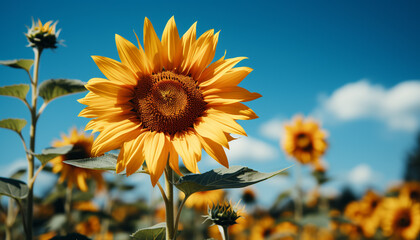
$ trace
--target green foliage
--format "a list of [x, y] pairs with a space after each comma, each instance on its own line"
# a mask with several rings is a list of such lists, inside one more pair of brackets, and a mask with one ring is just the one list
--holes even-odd
[[44, 165], [54, 158], [58, 156], [64, 155], [71, 151], [73, 147], [73, 145], [66, 145], [68, 146], [58, 147], [54, 147], [43, 149], [41, 154], [34, 154], [34, 156], [38, 158], [41, 162], [43, 166]]
[[26, 97], [27, 94], [30, 88], [29, 85], [25, 84], [18, 84], [16, 85], [12, 85], [8, 86], [0, 87], [0, 95], [15, 97], [24, 101], [25, 101]]
[[300, 222], [301, 226], [309, 224], [314, 225], [321, 228], [328, 228], [330, 223], [330, 218], [327, 214], [323, 213], [312, 213], [314, 214], [309, 214], [305, 215], [303, 219]]
[[[64, 161], [64, 163], [74, 166], [82, 168], [98, 170], [103, 170], [116, 171], [116, 167], [118, 156], [114, 154], [106, 154], [98, 157], [70, 160]], [[147, 173], [143, 170], [139, 170], [135, 173]]]
[[181, 177], [179, 179], [175, 184], [178, 189], [184, 192], [187, 196], [192, 194], [196, 192], [230, 188], [241, 188], [266, 180], [274, 176], [282, 173], [285, 169], [269, 173], [262, 173], [246, 167], [237, 166], [233, 166], [229, 168], [224, 168], [214, 169], [210, 171], [206, 172], [202, 174], [192, 174]]
[[25, 199], [28, 195], [29, 190], [27, 185], [23, 182], [22, 181], [13, 179], [0, 177], [0, 195], [5, 195], [13, 198], [19, 200]]
[[43, 98], [45, 102], [48, 102], [56, 98], [70, 94], [75, 93], [86, 91], [86, 89], [83, 82], [79, 80], [67, 79], [50, 79], [41, 83], [39, 87], [39, 96]]
[[0, 128], [2, 128], [9, 129], [18, 133], [19, 134], [20, 134], [22, 129], [24, 128], [27, 123], [28, 122], [24, 119], [18, 119], [8, 118], [10, 119], [6, 119], [0, 120]]
[[3, 65], [8, 66], [14, 68], [25, 69], [23, 70], [29, 71], [32, 66], [34, 62], [32, 59], [20, 59], [18, 60], [8, 60], [0, 61], [0, 65]]
[[147, 228], [140, 229], [131, 235], [131, 237], [135, 239], [148, 240], [165, 240], [166, 236], [166, 223], [163, 222], [155, 225], [151, 227]]

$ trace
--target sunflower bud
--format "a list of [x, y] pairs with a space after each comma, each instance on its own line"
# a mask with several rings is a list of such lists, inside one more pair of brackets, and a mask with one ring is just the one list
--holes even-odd
[[57, 47], [56, 44], [60, 44], [62, 42], [57, 39], [61, 30], [61, 29], [56, 32], [56, 26], [58, 22], [57, 20], [54, 24], [52, 20], [47, 22], [43, 25], [39, 18], [37, 23], [36, 24], [32, 18], [32, 27], [28, 28], [28, 32], [24, 35], [27, 37], [29, 44], [28, 46], [33, 48], [44, 49], [51, 48], [53, 49]]
[[237, 223], [236, 220], [241, 216], [238, 213], [237, 204], [236, 206], [232, 206], [230, 202], [224, 202], [223, 204], [219, 203], [212, 206], [212, 208], [209, 208], [208, 212], [207, 219], [213, 221], [214, 224], [226, 227], [233, 225]]

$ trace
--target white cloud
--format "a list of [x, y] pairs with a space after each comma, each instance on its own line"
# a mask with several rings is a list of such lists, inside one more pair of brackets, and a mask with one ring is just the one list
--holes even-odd
[[374, 179], [373, 175], [375, 174], [373, 172], [369, 165], [365, 164], [360, 164], [353, 168], [348, 174], [348, 181], [351, 183], [355, 185], [364, 185], [372, 183], [372, 182]]
[[231, 161], [241, 160], [245, 159], [247, 160], [266, 161], [274, 159], [278, 156], [278, 149], [267, 143], [258, 139], [251, 137], [244, 138], [240, 138], [231, 142], [230, 144], [230, 150], [226, 150], [227, 157]]
[[339, 120], [346, 121], [365, 118], [372, 118], [380, 120], [384, 122], [392, 129], [411, 131], [415, 130], [419, 127], [420, 115], [420, 81], [408, 81], [402, 82], [389, 89], [385, 89], [382, 85], [373, 85], [366, 80], [362, 80], [357, 82], [347, 84], [336, 90], [329, 96], [321, 100], [321, 107], [316, 110], [316, 115], [324, 120], [328, 119], [332, 117]]
[[283, 136], [284, 130], [284, 125], [285, 121], [277, 118], [274, 118], [262, 124], [259, 129], [259, 133], [263, 136], [269, 139], [280, 141], [281, 137]]

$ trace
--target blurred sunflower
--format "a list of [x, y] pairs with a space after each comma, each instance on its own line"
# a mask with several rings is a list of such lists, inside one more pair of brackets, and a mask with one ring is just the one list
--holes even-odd
[[302, 116], [299, 115], [294, 118], [294, 122], [285, 126], [285, 135], [282, 144], [283, 148], [287, 154], [295, 158], [299, 162], [303, 164], [316, 163], [320, 157], [324, 154], [328, 146], [326, 139], [327, 133], [320, 128], [319, 124], [309, 118], [304, 120]]
[[73, 145], [72, 150], [68, 153], [64, 155], [56, 157], [50, 161], [53, 166], [52, 171], [55, 173], [61, 173], [59, 180], [60, 183], [67, 181], [67, 186], [71, 189], [75, 183], [79, 189], [83, 191], [87, 191], [88, 187], [86, 181], [87, 178], [92, 178], [96, 181], [98, 189], [102, 189], [104, 185], [104, 180], [102, 176], [103, 171], [93, 170], [88, 169], [80, 168], [63, 163], [63, 161], [76, 159], [80, 159], [98, 156], [99, 155], [92, 154], [91, 150], [93, 142], [93, 136], [88, 136], [83, 133], [78, 133], [77, 129], [72, 129], [69, 136], [62, 134], [62, 139], [57, 141], [53, 142], [53, 147], [60, 147], [69, 145]]
[[382, 227], [383, 231], [386, 236], [392, 236], [397, 238], [408, 239], [415, 239], [420, 233], [420, 203], [415, 203], [408, 198], [404, 197], [397, 198], [389, 198], [384, 201], [382, 209]]
[[[204, 191], [195, 193], [190, 196], [185, 203], [185, 206], [196, 209], [197, 211], [206, 212], [209, 206], [210, 208], [213, 204], [217, 204], [219, 202], [223, 202], [223, 201], [225, 194], [224, 190], [219, 189], [221, 190]], [[180, 192], [180, 199], [184, 199], [185, 196], [183, 192]]]
[[96, 216], [91, 216], [86, 219], [88, 220], [79, 223], [75, 226], [75, 230], [79, 233], [84, 235], [89, 236], [100, 233], [101, 227], [101, 226], [99, 218]]
[[420, 182], [406, 182], [402, 187], [399, 194], [402, 197], [407, 197], [411, 199], [412, 201], [420, 203]]
[[241, 57], [227, 59], [223, 57], [211, 64], [214, 57], [219, 34], [209, 30], [196, 39], [196, 24], [192, 25], [188, 31], [180, 38], [173, 16], [168, 22], [163, 32], [162, 40], [159, 39], [149, 19], [145, 18], [143, 36], [144, 48], [139, 44], [138, 48], [123, 37], [116, 35], [116, 44], [121, 62], [105, 57], [93, 56], [93, 59], [107, 79], [97, 78], [90, 79], [86, 86], [90, 92], [79, 102], [88, 106], [78, 115], [92, 119], [85, 128], [100, 133], [93, 145], [93, 153], [98, 155], [121, 147], [116, 168], [118, 173], [126, 169], [127, 176], [132, 174], [146, 162], [154, 186], [158, 180], [167, 164], [180, 175], [178, 157], [180, 156], [188, 170], [194, 173], [198, 172], [197, 162], [200, 161], [202, 149], [222, 165], [228, 168], [229, 164], [223, 147], [228, 148], [228, 142], [233, 139], [230, 134], [246, 135], [245, 131], [235, 120], [257, 119], [257, 114], [240, 102], [251, 101], [262, 96], [257, 93], [252, 93], [237, 85], [253, 70], [247, 67], [233, 67], [245, 58]]
[[271, 217], [270, 216], [266, 216], [259, 220], [255, 222], [255, 223], [251, 229], [250, 235], [250, 239], [254, 240], [275, 239], [281, 239], [279, 238], [275, 238], [273, 237], [274, 235], [283, 233], [284, 228], [285, 227], [279, 224], [277, 226], [275, 220]]

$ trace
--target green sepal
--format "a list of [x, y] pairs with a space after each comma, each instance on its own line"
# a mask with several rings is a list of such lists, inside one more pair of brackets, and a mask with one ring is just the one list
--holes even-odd
[[44, 81], [40, 84], [39, 89], [39, 96], [43, 98], [45, 102], [48, 102], [56, 98], [70, 94], [86, 91], [87, 89], [84, 87], [85, 83], [79, 80], [69, 79], [51, 79]]
[[19, 180], [8, 178], [6, 178], [0, 177], [0, 195], [5, 195], [13, 198], [19, 200], [25, 199], [28, 196], [29, 190], [28, 186], [23, 182]]
[[17, 59], [15, 60], [6, 60], [0, 61], [0, 65], [3, 65], [8, 66], [14, 68], [25, 69], [23, 70], [29, 71], [32, 66], [34, 62], [32, 59]]
[[135, 239], [148, 240], [165, 240], [166, 238], [166, 223], [164, 222], [155, 225], [151, 227], [140, 229], [131, 235], [131, 237]]
[[214, 169], [210, 171], [206, 172], [202, 174], [192, 174], [181, 177], [179, 179], [174, 185], [188, 196], [196, 192], [230, 188], [241, 188], [266, 180], [274, 176], [282, 173], [286, 169], [284, 169], [269, 173], [262, 173], [246, 167], [237, 166], [233, 166], [229, 168], [224, 168]]
[[18, 84], [16, 85], [12, 85], [0, 87], [0, 95], [7, 96], [15, 97], [23, 101], [27, 100], [26, 99], [26, 96], [30, 88], [29, 85], [25, 84]]
[[28, 122], [24, 119], [20, 119], [8, 118], [10, 119], [6, 119], [0, 120], [0, 128], [3, 128], [11, 130], [16, 132], [19, 134], [21, 134], [22, 129], [24, 128], [27, 123]]

